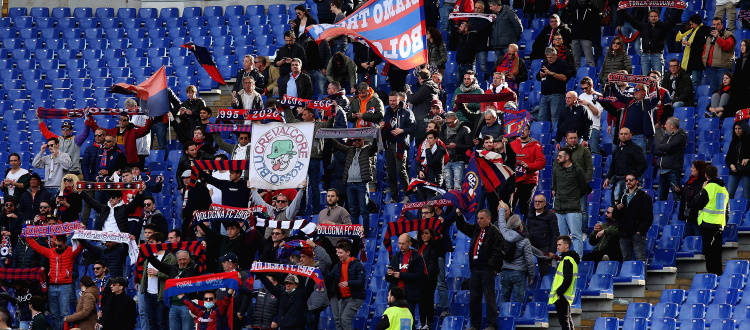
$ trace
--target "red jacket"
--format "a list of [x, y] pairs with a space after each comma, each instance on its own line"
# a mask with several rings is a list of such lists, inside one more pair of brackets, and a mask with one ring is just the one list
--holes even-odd
[[69, 284], [73, 282], [72, 273], [74, 260], [83, 250], [83, 244], [79, 245], [77, 249], [73, 250], [73, 248], [68, 246], [62, 254], [58, 254], [53, 248], [46, 248], [41, 246], [32, 237], [27, 237], [26, 240], [27, 244], [38, 253], [49, 259], [50, 267], [48, 275], [50, 284]]
[[[531, 138], [529, 142], [524, 145], [521, 142], [519, 137], [510, 143], [511, 147], [516, 154], [516, 182], [526, 184], [536, 184], [538, 181], [538, 171], [544, 169], [546, 162], [541, 144], [535, 139]], [[525, 162], [528, 167], [524, 169], [520, 164], [521, 161]]]
[[[131, 123], [129, 125], [124, 132], [124, 136], [123, 136], [125, 148], [125, 154], [128, 164], [139, 163], [140, 159], [138, 153], [136, 140], [149, 134], [153, 121], [150, 117], [143, 127], [137, 127]], [[86, 121], [86, 125], [90, 127], [93, 132], [100, 127], [94, 119]], [[120, 127], [110, 128], [111, 129], [102, 128], [106, 133], [108, 135], [117, 136]]]

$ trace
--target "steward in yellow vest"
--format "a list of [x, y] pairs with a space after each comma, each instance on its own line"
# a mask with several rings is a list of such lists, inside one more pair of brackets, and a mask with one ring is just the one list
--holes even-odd
[[718, 177], [718, 170], [713, 164], [706, 167], [706, 175], [707, 181], [704, 186], [695, 198], [691, 207], [691, 219], [696, 219], [701, 231], [703, 250], [706, 262], [706, 268], [708, 272], [718, 275], [722, 275], [722, 232], [726, 222], [728, 209], [729, 195], [723, 180]]
[[573, 329], [573, 323], [570, 312], [570, 307], [573, 303], [575, 296], [575, 290], [578, 270], [579, 256], [575, 250], [571, 250], [572, 240], [568, 235], [558, 236], [557, 245], [557, 250], [560, 254], [561, 260], [557, 267], [549, 297], [548, 304], [554, 304], [557, 314], [559, 322], [563, 330]]
[[388, 297], [389, 307], [384, 312], [382, 317], [376, 325], [375, 330], [391, 330], [412, 329], [414, 320], [412, 315], [408, 307], [408, 304], [405, 298], [405, 292], [403, 288], [395, 286], [389, 290]]

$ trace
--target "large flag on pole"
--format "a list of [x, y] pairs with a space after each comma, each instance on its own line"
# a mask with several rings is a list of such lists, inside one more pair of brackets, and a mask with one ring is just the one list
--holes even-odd
[[219, 71], [208, 50], [206, 47], [199, 46], [191, 42], [190, 42], [180, 46], [192, 51], [196, 58], [198, 62], [206, 71], [210, 75], [212, 79], [221, 84], [226, 85], [226, 83]]
[[129, 94], [129, 92], [134, 92], [136, 96], [141, 102], [141, 107], [147, 116], [151, 117], [155, 117], [163, 115], [169, 112], [171, 106], [169, 100], [165, 67], [163, 66], [146, 80], [138, 85], [133, 85], [122, 83], [115, 84], [111, 89], [109, 93], [114, 93]]
[[427, 62], [426, 29], [424, 18], [423, 0], [370, 0], [343, 20], [335, 24], [319, 24], [308, 27], [307, 32], [319, 43], [328, 37], [343, 35], [363, 38], [377, 54], [393, 65], [405, 70], [411, 69]]

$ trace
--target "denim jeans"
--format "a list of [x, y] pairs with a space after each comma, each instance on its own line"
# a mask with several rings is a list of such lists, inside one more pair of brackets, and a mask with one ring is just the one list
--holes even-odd
[[28, 330], [30, 328], [31, 322], [32, 321], [20, 321], [19, 324], [19, 328], [23, 330]]
[[592, 128], [590, 134], [589, 141], [589, 145], [591, 153], [595, 155], [596, 154], [601, 154], [600, 145], [600, 134], [601, 130]]
[[729, 198], [734, 200], [736, 191], [741, 181], [744, 192], [744, 196], [741, 198], [750, 199], [750, 176], [744, 175], [729, 175], [729, 177], [727, 185], [727, 189], [729, 193]]
[[582, 235], [581, 226], [582, 228], [581, 219], [582, 213], [556, 213], [560, 235], [570, 235], [573, 243], [573, 248], [579, 255], [583, 255], [583, 248]]
[[155, 137], [156, 142], [157, 141], [159, 150], [164, 150], [166, 153], [168, 150], [168, 142], [167, 138], [168, 124], [161, 122], [155, 122], [152, 126], [152, 133]]
[[70, 314], [70, 301], [72, 293], [71, 286], [68, 284], [50, 284], [48, 291], [48, 300], [51, 317], [52, 329], [57, 330], [62, 329], [63, 319]]
[[54, 198], [59, 194], [60, 188], [61, 187], [47, 187], [46, 189], [47, 191], [53, 199]]
[[309, 70], [307, 72], [311, 79], [313, 84], [314, 90], [314, 95], [326, 95], [326, 87], [328, 82], [326, 77], [324, 76], [320, 70]]
[[702, 70], [692, 70], [691, 76], [691, 80], [694, 87], [695, 88], [701, 84], [701, 81], [703, 77], [704, 71]]
[[322, 159], [315, 158], [311, 158], [308, 169], [308, 184], [307, 188], [308, 198], [308, 203], [306, 209], [307, 211], [303, 213], [307, 215], [316, 214], [321, 210], [320, 197], [321, 193], [320, 186], [320, 180], [321, 176], [320, 173], [321, 169]]
[[643, 150], [644, 154], [648, 153], [646, 137], [642, 134], [632, 135], [631, 141], [635, 144], [639, 146]]
[[[501, 303], [509, 302], [523, 302], [523, 298], [525, 297], [527, 280], [526, 273], [525, 271], [511, 270], [503, 270], [501, 274], [501, 286], [502, 292], [501, 299]], [[511, 301], [511, 293], [513, 293], [513, 300]]]
[[536, 118], [540, 121], [552, 121], [553, 125], [557, 123], [559, 114], [564, 106], [564, 94], [558, 93], [547, 95], [542, 95], [539, 111], [539, 118]]
[[158, 299], [158, 294], [143, 293], [144, 298], [143, 305], [145, 305], [146, 316], [148, 321], [148, 325], [150, 329], [168, 329], [168, 323], [166, 306], [162, 300]]
[[470, 293], [469, 309], [471, 322], [471, 326], [477, 329], [481, 329], [482, 315], [482, 298], [485, 298], [486, 315], [487, 323], [497, 329], [497, 319], [498, 313], [496, 301], [495, 282], [496, 275], [493, 270], [483, 269], [476, 269], [471, 272], [470, 279]]
[[465, 72], [469, 70], [475, 70], [475, 66], [474, 63], [470, 63], [472, 64], [460, 64], [458, 65], [458, 69], [456, 73], [457, 75], [457, 79], [460, 78], [462, 78], [464, 73]]
[[[668, 172], [659, 174], [659, 181], [658, 200], [663, 201], [667, 200], [670, 189], [674, 186], [680, 186], [680, 182], [681, 176], [676, 170], [669, 170]], [[675, 199], [679, 201], [679, 194], [673, 192]], [[748, 177], [748, 183], [750, 186], [750, 177]]]
[[[484, 79], [487, 80], [488, 71], [487, 62], [487, 56], [488, 52], [486, 51], [479, 51], [481, 52], [477, 52], [476, 59], [476, 63], [478, 67], [479, 72], [482, 72], [484, 75]], [[494, 72], [494, 68], [492, 68], [493, 70]]]
[[449, 3], [445, 3], [439, 8], [440, 20], [440, 30], [445, 31], [449, 30], [448, 29], [449, 23], [449, 14], [453, 11], [455, 3], [451, 4]]
[[582, 52], [586, 59], [588, 66], [592, 67], [596, 67], [596, 61], [593, 54], [593, 48], [591, 40], [579, 39], [574, 39], [571, 43], [572, 50], [575, 60], [575, 65], [578, 66], [580, 65], [581, 56]]
[[437, 285], [438, 296], [437, 307], [440, 309], [446, 309], [450, 307], [448, 296], [448, 290], [446, 280], [446, 269], [445, 256], [437, 258], [438, 262], [439, 270]]
[[346, 298], [342, 299], [336, 299], [336, 308], [334, 312], [334, 317], [336, 324], [336, 330], [352, 330], [352, 322], [355, 315], [362, 305], [364, 301], [363, 299]]
[[146, 294], [140, 292], [140, 286], [136, 293], [138, 302], [137, 306], [138, 316], [138, 322], [142, 330], [147, 330], [151, 329], [148, 313], [148, 307], [146, 301]]
[[358, 219], [361, 214], [362, 218], [362, 222], [361, 223], [366, 231], [369, 229], [369, 210], [368, 206], [369, 200], [369, 194], [368, 183], [364, 182], [358, 182], [356, 183], [347, 183], [347, 189], [348, 205], [352, 222], [353, 223], [359, 223]]
[[614, 177], [609, 180], [609, 184], [612, 188], [612, 200], [613, 204], [621, 197], [624, 192], [626, 188], [624, 176], [622, 177]]
[[191, 315], [187, 307], [183, 305], [180, 306], [172, 304], [170, 308], [169, 315], [169, 330], [191, 330], [195, 328], [195, 324]]
[[723, 78], [724, 73], [732, 71], [728, 68], [723, 68], [710, 66], [706, 66], [704, 71], [705, 75], [706, 84], [710, 85], [710, 90], [713, 91], [717, 90], [721, 83]]
[[443, 172], [445, 179], [445, 184], [447, 189], [460, 189], [462, 183], [465, 166], [465, 162], [458, 161], [456, 162], [448, 162], [445, 166]]
[[641, 58], [642, 74], [647, 76], [650, 71], [654, 71], [663, 72], [664, 66], [664, 61], [663, 54], [661, 53], [654, 54], [650, 53], [642, 53], [640, 56]]
[[[630, 36], [631, 34], [636, 32], [636, 29], [631, 25], [632, 24], [625, 22], [621, 28], [622, 33], [626, 36]], [[636, 48], [635, 49], [636, 55], [640, 56], [642, 54], [641, 39], [642, 38], [638, 37], [632, 42], [632, 46]], [[631, 44], [627, 44], [629, 48]]]
[[[626, 235], [620, 237], [620, 244], [623, 256], [623, 261], [646, 261], [646, 234], [637, 234], [637, 233], [630, 236]], [[633, 259], [632, 251], [635, 251], [635, 259]]]

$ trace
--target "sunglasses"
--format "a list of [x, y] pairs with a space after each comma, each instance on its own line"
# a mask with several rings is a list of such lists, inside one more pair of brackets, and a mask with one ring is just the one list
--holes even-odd
[[278, 232], [273, 232], [272, 235], [282, 235], [282, 233]]
[[637, 92], [638, 91], [644, 91], [644, 89], [636, 88], [633, 90]]
[[626, 179], [627, 182], [633, 182], [637, 181], [637, 179]]
[[71, 128], [65, 127], [60, 130], [66, 131], [69, 130], [73, 130]]
[[50, 148], [54, 148], [55, 146], [55, 144], [48, 144], [47, 146]]
[[113, 140], [105, 140], [106, 143], [115, 143], [115, 141]]
[[206, 297], [208, 298], [203, 298], [204, 301], [213, 301], [216, 299], [212, 297]]
[[545, 201], [532, 201], [535, 203], [545, 203]]
[[102, 269], [102, 267], [95, 267], [92, 269], [96, 270], [97, 270], [97, 271]]
[[118, 121], [122, 122], [126, 122], [129, 120], [127, 119], [118, 119]]
[[47, 206], [41, 206], [38, 208], [43, 209], [48, 209], [51, 207]]
[[66, 178], [62, 180], [65, 182], [72, 182], [73, 180], [69, 178]]
[[143, 206], [148, 207], [153, 205], [153, 203], [144, 203]]
[[622, 43], [620, 42], [614, 42], [611, 44], [616, 45], [622, 45]]
[[288, 203], [288, 201], [286, 200], [277, 200], [276, 203]]

